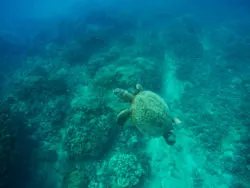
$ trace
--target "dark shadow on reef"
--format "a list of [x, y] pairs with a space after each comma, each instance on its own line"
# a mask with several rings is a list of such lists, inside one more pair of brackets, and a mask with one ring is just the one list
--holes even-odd
[[32, 130], [28, 128], [24, 114], [18, 112], [14, 112], [11, 108], [11, 100], [7, 100], [2, 102], [0, 108], [0, 188], [12, 188], [16, 187], [25, 188], [26, 184], [29, 180], [31, 176], [32, 170], [34, 170], [36, 162], [33, 157], [34, 155], [35, 149], [38, 145], [38, 142], [31, 139]]

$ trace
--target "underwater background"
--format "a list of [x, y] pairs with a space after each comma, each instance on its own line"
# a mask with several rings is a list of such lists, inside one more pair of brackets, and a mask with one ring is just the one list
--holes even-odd
[[[213, 0], [207, 1], [187, 0], [90, 0], [1, 0], [0, 9], [0, 188], [188, 188], [250, 188], [250, 6], [250, 2], [242, 0]], [[180, 119], [182, 123], [174, 128], [176, 143], [172, 146], [167, 145], [161, 137], [155, 138], [143, 135], [130, 120], [123, 128], [116, 124], [116, 117], [119, 112], [131, 105], [117, 98], [112, 91], [116, 88], [122, 88], [132, 92], [138, 82], [146, 90], [150, 90], [160, 95], [167, 103], [172, 114]]]

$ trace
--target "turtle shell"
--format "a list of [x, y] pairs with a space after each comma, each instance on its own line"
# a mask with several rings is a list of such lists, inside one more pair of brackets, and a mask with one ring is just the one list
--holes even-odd
[[163, 99], [160, 96], [153, 92], [149, 91], [142, 91], [137, 94], [132, 102], [131, 109], [131, 117], [132, 121], [135, 125], [142, 133], [146, 135], [155, 137], [162, 136], [164, 132], [169, 131], [171, 131], [173, 128], [172, 118], [169, 114], [169, 109], [167, 105]]

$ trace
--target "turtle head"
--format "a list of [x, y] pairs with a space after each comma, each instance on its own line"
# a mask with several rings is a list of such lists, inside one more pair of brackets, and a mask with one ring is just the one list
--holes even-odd
[[136, 84], [136, 88], [137, 90], [142, 91], [143, 89], [143, 88], [140, 84]]
[[134, 98], [134, 97], [135, 96], [126, 90], [119, 88], [117, 88], [113, 90], [113, 93], [121, 99], [127, 102], [132, 102]]
[[136, 84], [135, 88], [135, 92], [134, 90], [133, 94], [136, 95], [142, 91], [143, 91], [143, 87], [139, 84]]

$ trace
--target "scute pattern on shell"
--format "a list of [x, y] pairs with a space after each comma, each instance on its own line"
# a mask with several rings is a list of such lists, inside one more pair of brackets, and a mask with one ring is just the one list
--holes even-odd
[[131, 108], [131, 117], [132, 121], [139, 130], [146, 135], [153, 136], [157, 137], [162, 135], [164, 131], [171, 131], [173, 127], [172, 126], [172, 119], [170, 115], [169, 114], [169, 110], [167, 105], [163, 99], [160, 96], [153, 92], [149, 91], [143, 91], [138, 94], [135, 97], [132, 103]]

